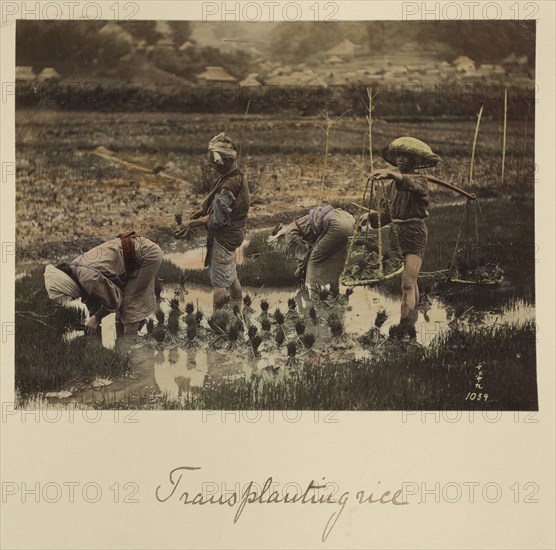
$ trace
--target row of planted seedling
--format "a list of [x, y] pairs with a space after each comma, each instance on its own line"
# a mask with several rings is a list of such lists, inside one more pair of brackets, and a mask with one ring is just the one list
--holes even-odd
[[[206, 318], [203, 312], [190, 301], [183, 310], [177, 297], [170, 300], [170, 312], [166, 315], [160, 308], [156, 314], [156, 321], [150, 318], [147, 324], [147, 331], [158, 342], [170, 341], [175, 344], [177, 338], [183, 337], [182, 318], [185, 325], [185, 336], [188, 346], [203, 341], [216, 348], [226, 346], [229, 350], [248, 344], [255, 356], [260, 356], [259, 348], [263, 342], [273, 340], [278, 349], [286, 343], [288, 358], [295, 358], [301, 348], [305, 353], [312, 349], [318, 339], [315, 332], [307, 329], [308, 325], [318, 327], [321, 320], [314, 305], [309, 308], [307, 317], [299, 312], [296, 300], [292, 297], [287, 301], [288, 309], [284, 314], [278, 306], [271, 313], [269, 301], [260, 299], [260, 313], [258, 317], [253, 307], [253, 299], [248, 293], [243, 299], [243, 312], [237, 307], [232, 311], [225, 309], [215, 311], [210, 318]], [[332, 337], [339, 338], [344, 335], [344, 325], [339, 314], [333, 311], [324, 320], [329, 329]]]

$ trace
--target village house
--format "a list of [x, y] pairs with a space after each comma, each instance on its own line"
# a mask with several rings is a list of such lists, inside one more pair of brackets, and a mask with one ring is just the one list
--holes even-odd
[[460, 56], [454, 59], [452, 63], [456, 68], [458, 72], [468, 73], [476, 70], [476, 66], [473, 60], [466, 56]]
[[197, 80], [202, 82], [221, 83], [232, 83], [237, 82], [237, 79], [225, 71], [224, 67], [218, 66], [207, 66], [204, 71], [196, 76]]
[[347, 60], [352, 59], [364, 53], [363, 48], [348, 39], [344, 39], [338, 44], [332, 48], [326, 51], [325, 54], [328, 57], [336, 56], [343, 60]]

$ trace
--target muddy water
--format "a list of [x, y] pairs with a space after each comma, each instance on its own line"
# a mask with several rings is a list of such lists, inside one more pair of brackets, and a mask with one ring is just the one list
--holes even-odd
[[[175, 251], [168, 253], [164, 256], [165, 259], [183, 268], [192, 269], [203, 269], [205, 260], [206, 250], [206, 246], [202, 246], [190, 250], [180, 251]], [[244, 251], [246, 246], [250, 241], [245, 240], [242, 246], [236, 250], [236, 260], [237, 264], [243, 264], [246, 259]]]
[[[260, 346], [261, 358], [254, 358], [245, 345], [236, 350], [215, 350], [202, 343], [193, 348], [168, 343], [160, 344], [148, 337], [128, 349], [134, 368], [134, 375], [119, 381], [95, 381], [92, 387], [66, 395], [52, 395], [49, 401], [64, 406], [88, 406], [100, 402], [126, 401], [127, 396], [145, 393], [164, 395], [173, 400], [180, 400], [186, 397], [193, 388], [209, 383], [213, 384], [258, 373], [262, 376], [273, 376], [277, 366], [281, 367], [278, 376], [287, 376], [287, 353], [284, 345], [277, 350], [272, 341], [266, 341]], [[332, 307], [316, 303], [319, 323], [313, 326], [308, 317], [309, 303], [305, 294], [287, 289], [264, 289], [257, 295], [257, 289], [246, 287], [245, 292], [254, 296], [250, 321], [257, 325], [260, 318], [260, 299], [269, 301], [271, 313], [278, 306], [284, 314], [288, 309], [287, 300], [295, 295], [299, 314], [304, 316], [307, 329], [318, 337], [314, 347], [316, 352], [323, 352], [330, 340], [330, 333], [325, 320], [332, 311], [340, 312], [350, 343], [334, 357], [343, 359], [371, 357], [372, 352], [357, 345], [356, 338], [371, 329], [378, 310], [385, 310], [389, 317], [381, 328], [381, 333], [387, 336], [390, 325], [399, 321], [399, 300], [385, 295], [374, 289], [355, 288], [347, 306]], [[416, 323], [417, 339], [424, 346], [430, 345], [436, 336], [448, 330], [455, 313], [437, 297], [430, 297], [425, 311], [421, 309]], [[209, 315], [212, 308], [212, 293], [205, 287], [191, 285], [185, 293], [168, 285], [162, 296], [161, 309], [168, 313], [170, 299], [177, 297], [183, 309], [189, 301]], [[517, 302], [500, 312], [481, 312], [480, 323], [488, 324], [523, 321], [534, 318], [534, 308], [521, 302]], [[113, 314], [102, 321], [102, 344], [111, 348], [117, 345]], [[287, 337], [292, 339], [295, 333], [289, 326]]]

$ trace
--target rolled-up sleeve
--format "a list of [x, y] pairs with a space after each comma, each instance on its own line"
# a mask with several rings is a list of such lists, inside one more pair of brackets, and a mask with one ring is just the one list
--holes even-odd
[[206, 225], [208, 230], [215, 230], [230, 224], [232, 211], [235, 201], [235, 197], [231, 191], [227, 189], [222, 189], [216, 196], [213, 201], [211, 211]]
[[423, 178], [416, 178], [403, 174], [401, 182], [396, 182], [396, 189], [399, 191], [406, 191], [417, 194], [419, 196], [425, 197], [428, 193], [425, 181]]

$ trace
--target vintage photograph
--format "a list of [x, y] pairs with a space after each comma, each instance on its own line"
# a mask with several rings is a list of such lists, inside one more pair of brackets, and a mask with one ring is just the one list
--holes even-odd
[[339, 22], [63, 21], [18, 20], [16, 26], [16, 200], [15, 393], [18, 408], [269, 410], [537, 410], [535, 283], [535, 82], [536, 21], [343, 21]]

